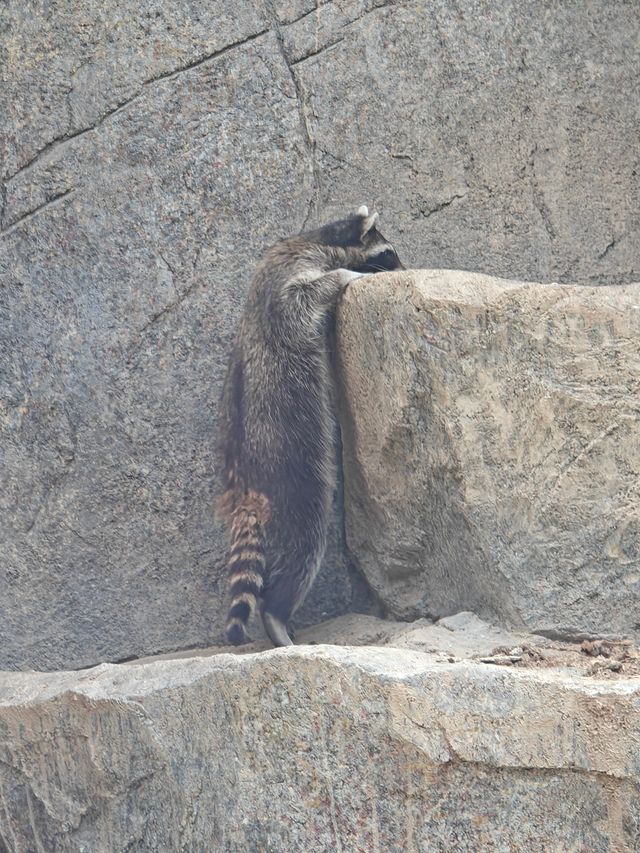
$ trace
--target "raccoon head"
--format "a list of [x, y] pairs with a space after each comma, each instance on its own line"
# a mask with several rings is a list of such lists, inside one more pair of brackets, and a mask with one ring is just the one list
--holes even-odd
[[345, 219], [330, 223], [306, 235], [309, 238], [322, 245], [339, 247], [346, 250], [347, 256], [345, 267], [356, 272], [365, 273], [373, 273], [394, 270], [405, 269], [392, 245], [376, 228], [378, 212], [369, 213], [367, 206], [362, 205], [354, 214]]
[[361, 257], [355, 259], [355, 264], [348, 267], [356, 272], [367, 273], [405, 269], [394, 248], [377, 229], [376, 225], [378, 218], [378, 212], [369, 213], [367, 206], [363, 205], [356, 212], [354, 217], [359, 235], [358, 251], [363, 253]]

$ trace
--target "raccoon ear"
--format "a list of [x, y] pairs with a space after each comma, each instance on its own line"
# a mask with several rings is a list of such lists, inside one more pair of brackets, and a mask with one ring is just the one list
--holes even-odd
[[364, 217], [368, 217], [369, 213], [368, 212], [368, 207], [365, 205], [363, 205], [358, 208], [356, 212], [356, 216]]
[[368, 210], [364, 205], [360, 210], [368, 211], [365, 213], [361, 214], [362, 218], [360, 229], [361, 231], [361, 239], [364, 238], [367, 233], [373, 229], [378, 219], [379, 214], [375, 211], [369, 215]]
[[362, 239], [375, 225], [378, 220], [378, 215], [375, 211], [369, 216], [363, 217], [362, 222], [360, 226], [360, 239]]

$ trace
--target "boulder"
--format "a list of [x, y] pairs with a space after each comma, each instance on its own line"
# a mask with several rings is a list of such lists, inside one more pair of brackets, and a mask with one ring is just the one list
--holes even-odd
[[[376, 624], [382, 646], [303, 646], [246, 655], [218, 654], [136, 664], [104, 665], [83, 672], [11, 673], [0, 676], [0, 849], [23, 851], [210, 850], [219, 853], [263, 849], [273, 853], [347, 851], [407, 853], [491, 850], [536, 853], [552, 850], [627, 851], [638, 849], [640, 706], [637, 650], [618, 648], [595, 673], [593, 659], [578, 650], [525, 637], [509, 665], [482, 662], [473, 647], [482, 654], [505, 635], [466, 613], [437, 626]], [[338, 619], [324, 633], [370, 640], [377, 620], [349, 618], [344, 627]], [[612, 671], [615, 655], [622, 672]]]
[[462, 272], [418, 271], [360, 280], [347, 289], [338, 317], [339, 356], [343, 383], [343, 430], [347, 542], [353, 559], [389, 612], [397, 618], [438, 617], [466, 608], [504, 624], [559, 636], [606, 633], [638, 636], [640, 614], [640, 285], [591, 287], [529, 284]]

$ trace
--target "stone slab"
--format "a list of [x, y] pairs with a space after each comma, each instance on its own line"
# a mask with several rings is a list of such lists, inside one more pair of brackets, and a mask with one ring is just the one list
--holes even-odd
[[[310, 645], [243, 655], [222, 654], [133, 665], [104, 665], [78, 673], [4, 673], [0, 678], [0, 838], [8, 850], [140, 850], [293, 851], [407, 851], [488, 850], [533, 853], [587, 849], [595, 852], [637, 850], [640, 806], [640, 677], [608, 671], [589, 676], [581, 668], [509, 666], [479, 663], [468, 651], [461, 656], [396, 647]], [[467, 613], [436, 629], [451, 634], [493, 631]], [[361, 627], [363, 640], [374, 627], [369, 617]], [[352, 638], [358, 634], [357, 617], [348, 617]], [[417, 634], [431, 630], [426, 625], [405, 626]], [[393, 634], [395, 629], [381, 622], [378, 630]]]
[[355, 282], [346, 292], [338, 316], [339, 348], [343, 386], [343, 429], [347, 542], [355, 562], [391, 614], [397, 618], [441, 617], [465, 608], [499, 623], [561, 637], [604, 634], [638, 636], [640, 613], [640, 285], [589, 287], [521, 283], [461, 271], [412, 271]]

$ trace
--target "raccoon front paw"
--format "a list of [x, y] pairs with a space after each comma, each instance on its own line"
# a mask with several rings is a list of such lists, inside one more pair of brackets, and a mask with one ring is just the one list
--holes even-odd
[[356, 279], [364, 276], [365, 274], [357, 272], [343, 268], [339, 268], [336, 272], [337, 276], [338, 275], [341, 286], [346, 286], [352, 281]]

